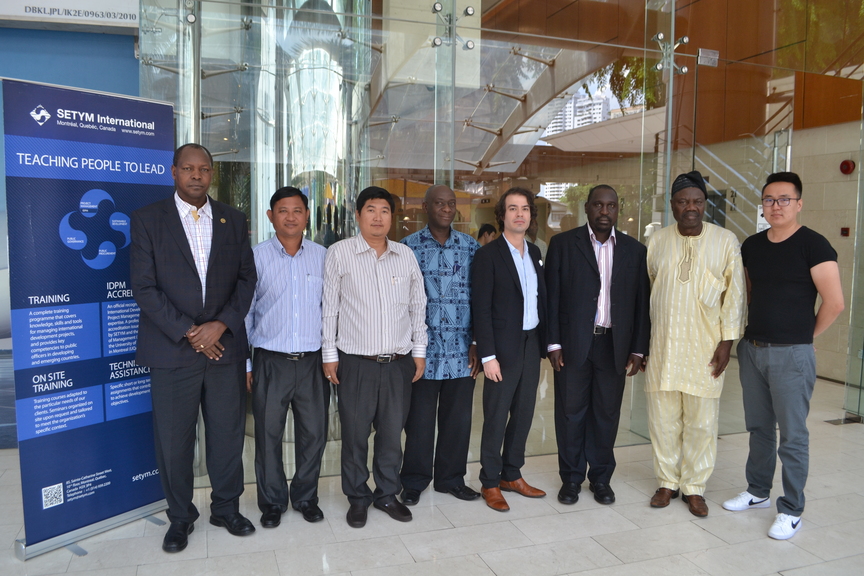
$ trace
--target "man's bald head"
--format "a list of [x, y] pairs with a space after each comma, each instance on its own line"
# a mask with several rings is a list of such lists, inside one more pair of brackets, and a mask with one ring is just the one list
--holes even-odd
[[424, 197], [424, 202], [429, 203], [431, 198], [442, 192], [446, 194], [454, 194], [451, 188], [450, 189], [447, 185], [439, 184], [428, 187]]

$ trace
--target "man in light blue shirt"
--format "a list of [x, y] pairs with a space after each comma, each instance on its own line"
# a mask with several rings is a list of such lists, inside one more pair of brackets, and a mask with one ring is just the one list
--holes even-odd
[[[466, 485], [464, 479], [469, 448], [475, 379], [479, 367], [472, 339], [470, 269], [478, 244], [471, 236], [452, 229], [451, 224], [457, 212], [456, 194], [446, 185], [435, 185], [427, 190], [423, 204], [429, 222], [426, 227], [401, 241], [414, 251], [423, 277], [427, 299], [426, 320], [428, 336], [424, 377], [412, 384], [411, 405], [405, 427], [406, 440], [402, 467], [400, 475], [403, 487], [402, 502], [408, 505], [418, 504], [421, 492], [432, 482], [435, 491], [448, 493], [462, 500], [474, 500], [480, 494]], [[436, 442], [436, 411], [438, 433]]]
[[[277, 527], [289, 503], [309, 522], [318, 522], [324, 517], [318, 505], [317, 490], [321, 461], [327, 437], [327, 414], [330, 384], [323, 379], [321, 352], [323, 274], [326, 249], [303, 237], [309, 218], [308, 199], [298, 188], [284, 187], [274, 192], [267, 215], [274, 227], [275, 236], [253, 248], [258, 278], [255, 294], [246, 322], [253, 361], [247, 363], [247, 388], [252, 392], [256, 450], [255, 461], [258, 500], [263, 528]], [[296, 470], [289, 490], [284, 468], [282, 442], [289, 405], [293, 411]]]
[[508, 491], [534, 498], [545, 497], [545, 492], [529, 485], [522, 477], [520, 469], [524, 463], [526, 443], [533, 417], [540, 370], [540, 360], [546, 352], [545, 323], [545, 283], [539, 248], [525, 240], [527, 230], [536, 221], [537, 213], [533, 192], [520, 188], [511, 188], [502, 195], [495, 207], [495, 217], [503, 234], [477, 251], [472, 268], [472, 307], [477, 353], [481, 357], [485, 376], [483, 395], [484, 422], [481, 443], [481, 493], [488, 506], [497, 511], [506, 512], [510, 508], [500, 491]]

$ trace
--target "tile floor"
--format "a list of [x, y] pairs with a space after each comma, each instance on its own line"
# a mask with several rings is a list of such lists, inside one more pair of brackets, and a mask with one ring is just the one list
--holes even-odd
[[[298, 513], [287, 513], [278, 529], [260, 529], [250, 537], [238, 538], [208, 524], [205, 512], [183, 553], [168, 555], [159, 549], [165, 529], [144, 518], [78, 543], [88, 554], [80, 557], [63, 548], [21, 563], [13, 555], [14, 540], [24, 536], [17, 450], [0, 450], [0, 575], [82, 573], [100, 576], [287, 575], [351, 574], [357, 576], [445, 575], [458, 576], [488, 575], [513, 576], [574, 574], [596, 575], [769, 575], [800, 576], [864, 574], [864, 425], [834, 426], [823, 421], [842, 415], [843, 387], [819, 381], [811, 409], [811, 474], [807, 489], [808, 503], [802, 530], [789, 542], [772, 541], [765, 535], [775, 513], [773, 508], [732, 514], [722, 510], [720, 503], [745, 488], [743, 468], [747, 453], [747, 434], [729, 434], [719, 439], [717, 467], [705, 494], [712, 513], [704, 520], [691, 516], [679, 499], [663, 510], [650, 509], [647, 501], [655, 489], [649, 444], [616, 448], [619, 465], [612, 482], [617, 494], [617, 504], [605, 507], [594, 502], [586, 490], [576, 506], [561, 505], [555, 498], [559, 484], [555, 455], [529, 457], [523, 471], [527, 481], [550, 492], [546, 498], [534, 500], [508, 494], [512, 510], [505, 514], [492, 511], [480, 501], [464, 503], [444, 494], [425, 491], [410, 523], [398, 523], [372, 508], [366, 528], [358, 530], [347, 527], [344, 517], [347, 507], [337, 476], [322, 478], [320, 485], [321, 505], [327, 520], [316, 524], [305, 523]], [[258, 524], [253, 486], [247, 486], [240, 509]], [[469, 464], [468, 482], [478, 489], [478, 464]], [[206, 510], [206, 488], [195, 491], [199, 508]]]

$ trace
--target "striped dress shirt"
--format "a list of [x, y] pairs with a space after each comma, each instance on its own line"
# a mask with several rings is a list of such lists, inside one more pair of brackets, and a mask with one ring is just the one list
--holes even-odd
[[406, 246], [387, 240], [387, 248], [380, 258], [362, 237], [358, 236], [337, 242], [328, 249], [325, 264], [323, 300], [322, 359], [325, 363], [338, 361], [338, 349], [345, 353], [364, 356], [393, 353], [408, 354], [418, 358], [425, 358], [427, 342], [427, 328], [425, 322], [426, 298], [423, 279], [414, 253]]
[[[611, 283], [611, 278], [613, 267], [614, 249], [616, 242], [615, 230], [613, 226], [609, 237], [605, 243], [600, 243], [589, 223], [588, 225], [589, 234], [600, 274], [601, 285], [595, 317], [595, 325], [608, 328], [612, 327], [611, 314], [611, 299], [610, 295]], [[553, 343], [547, 346], [547, 352], [562, 349], [561, 344]], [[641, 353], [635, 355], [642, 357]]]
[[594, 232], [589, 225], [590, 237], [597, 262], [600, 275], [601, 284], [595, 321], [595, 325], [609, 328], [612, 326], [611, 317], [610, 287], [613, 265], [614, 248], [616, 241], [614, 226], [605, 244], [598, 241]]
[[192, 213], [195, 207], [180, 198], [179, 194], [175, 191], [174, 199], [196, 266], [202, 289], [202, 305], [206, 300], [206, 281], [212, 238], [212, 208], [208, 198], [203, 207], [197, 209], [198, 219], [196, 220]]
[[[326, 248], [304, 238], [298, 251], [293, 257], [287, 253], [276, 236], [255, 246], [253, 250], [258, 277], [253, 301], [245, 320], [250, 347], [285, 353], [310, 352], [317, 351], [321, 346], [322, 311], [321, 305]], [[247, 363], [247, 371], [251, 371], [251, 363]]]

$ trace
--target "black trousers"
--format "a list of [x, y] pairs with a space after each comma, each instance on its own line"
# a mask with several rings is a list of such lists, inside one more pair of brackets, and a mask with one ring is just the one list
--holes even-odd
[[[410, 408], [411, 383], [415, 370], [414, 360], [409, 355], [390, 363], [381, 363], [339, 351], [339, 364], [337, 374], [340, 384], [336, 387], [342, 433], [341, 467], [343, 492], [352, 504], [370, 505], [375, 500], [398, 494], [402, 490], [399, 475], [402, 458], [401, 434]], [[367, 466], [369, 434], [374, 426], [373, 475], [376, 487], [373, 494], [368, 485], [369, 471]]]
[[[406, 441], [401, 473], [402, 487], [422, 491], [434, 480], [434, 489], [444, 491], [464, 485], [470, 439], [475, 379], [470, 377], [442, 380], [432, 380], [420, 379], [412, 385], [411, 405], [405, 427]], [[436, 410], [438, 437], [435, 443]]]
[[554, 374], [555, 392], [555, 423], [558, 448], [559, 471], [562, 482], [582, 483], [587, 475], [590, 482], [608, 484], [615, 469], [614, 445], [619, 424], [626, 372], [617, 372], [614, 366], [614, 353], [612, 333], [593, 336], [592, 346], [585, 361], [579, 367], [565, 359], [561, 371]]
[[208, 362], [204, 354], [198, 354], [195, 363], [188, 367], [173, 369], [151, 369], [151, 388], [156, 458], [160, 473], [160, 479], [169, 507], [167, 514], [170, 521], [194, 522], [200, 515], [193, 502], [193, 464], [199, 408], [204, 417], [207, 467], [212, 488], [211, 497], [211, 514], [222, 515], [239, 511], [239, 498], [243, 491], [243, 478], [242, 455], [244, 443], [246, 409], [245, 394], [245, 362], [222, 364]]
[[495, 382], [484, 378], [483, 403], [484, 419], [481, 442], [481, 466], [480, 479], [484, 488], [498, 487], [500, 480], [513, 481], [521, 478], [521, 468], [524, 464], [526, 443], [533, 417], [540, 370], [540, 358], [537, 330], [523, 331], [524, 340], [521, 353], [518, 358], [510, 359], [509, 368], [501, 368], [502, 382]]
[[289, 492], [283, 458], [283, 439], [289, 405], [293, 412], [294, 431], [295, 471], [290, 487], [290, 501], [296, 510], [302, 501], [318, 503], [317, 493], [321, 462], [327, 439], [327, 414], [331, 384], [323, 378], [321, 351], [312, 352], [295, 361], [283, 354], [256, 348], [253, 363], [252, 409], [255, 421], [255, 464], [258, 504], [262, 511], [275, 504], [285, 511], [289, 502]]

